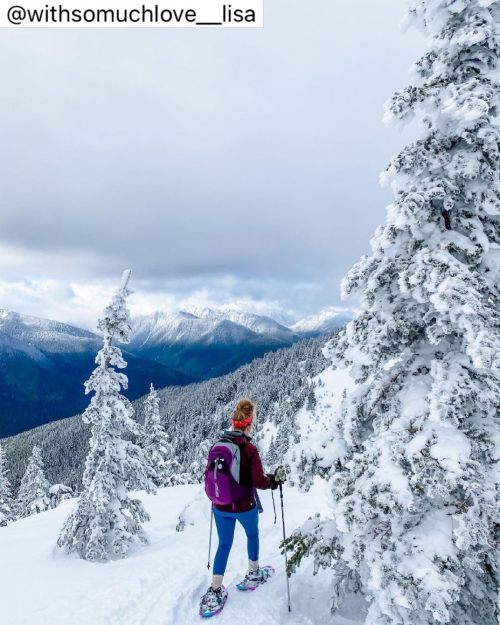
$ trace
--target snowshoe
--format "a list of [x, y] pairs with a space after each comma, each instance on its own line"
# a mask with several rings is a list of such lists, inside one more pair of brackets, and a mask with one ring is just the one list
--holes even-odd
[[237, 588], [242, 591], [253, 591], [259, 586], [263, 584], [275, 573], [275, 569], [271, 566], [264, 566], [254, 571], [249, 571], [241, 582], [237, 584]]
[[221, 612], [228, 598], [228, 593], [224, 586], [215, 590], [210, 586], [205, 594], [201, 599], [199, 613], [201, 617], [206, 618], [212, 617]]

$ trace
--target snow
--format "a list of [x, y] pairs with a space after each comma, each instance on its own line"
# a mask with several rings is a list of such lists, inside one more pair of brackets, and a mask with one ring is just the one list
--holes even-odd
[[316, 405], [313, 416], [306, 405], [299, 410], [296, 418], [299, 431], [300, 442], [293, 447], [290, 454], [300, 458], [301, 452], [307, 456], [313, 456], [317, 458], [320, 465], [324, 467], [332, 466], [335, 461], [344, 455], [345, 451], [344, 442], [332, 436], [332, 416], [339, 413], [344, 391], [349, 391], [355, 389], [355, 383], [348, 369], [329, 367], [312, 380], [317, 384], [315, 389]]
[[430, 376], [424, 376], [423, 379], [415, 380], [411, 380], [411, 384], [406, 384], [399, 393], [401, 417], [408, 421], [419, 416], [426, 414], [428, 410], [427, 396], [429, 392], [431, 384]]
[[20, 352], [26, 354], [30, 358], [40, 363], [48, 363], [49, 360], [44, 353], [32, 345], [24, 342], [16, 338], [11, 336], [0, 330], [0, 359], [4, 360], [16, 352]]
[[264, 454], [268, 451], [271, 444], [272, 439], [277, 436], [278, 432], [278, 428], [276, 424], [268, 420], [263, 426], [259, 434], [259, 448], [262, 454]]
[[[66, 554], [55, 547], [58, 534], [65, 519], [75, 506], [75, 499], [63, 501], [58, 508], [13, 523], [0, 529], [0, 552], [2, 556], [2, 621], [11, 625], [156, 625], [188, 625], [201, 623], [197, 611], [200, 598], [208, 586], [207, 557], [210, 507], [200, 485], [190, 485], [159, 489], [157, 496], [135, 493], [143, 502], [152, 519], [144, 525], [150, 540], [149, 546], [135, 546], [128, 558], [103, 564], [84, 561]], [[244, 531], [238, 526], [225, 580], [230, 593], [227, 606], [216, 622], [221, 625], [316, 625], [325, 621], [335, 625], [357, 625], [354, 615], [359, 607], [349, 604], [333, 621], [330, 613], [328, 585], [330, 573], [321, 571], [316, 576], [312, 576], [312, 562], [304, 563], [290, 581], [292, 613], [287, 612], [284, 560], [278, 549], [282, 531], [279, 517], [275, 526], [270, 491], [260, 494], [265, 511], [260, 517], [261, 535], [261, 562], [275, 566], [277, 573], [267, 584], [254, 593], [240, 593], [234, 588], [247, 567]], [[303, 523], [316, 512], [326, 512], [324, 485], [317, 481], [309, 493], [303, 494], [285, 486], [284, 497], [287, 528], [291, 529]], [[212, 559], [218, 542], [214, 533]], [[279, 515], [279, 497], [275, 497]]]

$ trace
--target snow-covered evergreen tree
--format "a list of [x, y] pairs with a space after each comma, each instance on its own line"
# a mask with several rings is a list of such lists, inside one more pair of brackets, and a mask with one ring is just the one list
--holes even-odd
[[50, 508], [49, 483], [45, 476], [43, 459], [40, 447], [34, 446], [25, 472], [21, 481], [15, 505], [16, 515], [21, 518], [42, 512]]
[[189, 477], [184, 481], [187, 483], [201, 483], [203, 480], [209, 452], [213, 443], [212, 441], [204, 440], [198, 447], [195, 460], [191, 463], [189, 471]]
[[14, 504], [10, 482], [7, 476], [8, 471], [6, 465], [5, 452], [0, 444], [0, 526], [6, 525], [9, 521], [13, 520], [15, 515], [14, 510]]
[[177, 476], [175, 484], [194, 484], [201, 483], [203, 480], [209, 452], [215, 440], [219, 438], [220, 431], [213, 441], [204, 440], [199, 443], [196, 449], [195, 458], [190, 464], [187, 471]]
[[405, 122], [419, 116], [423, 126], [421, 138], [402, 150], [391, 162], [385, 177], [392, 180], [395, 200], [388, 210], [386, 225], [378, 229], [372, 243], [372, 256], [361, 259], [344, 281], [344, 292], [362, 294], [361, 312], [328, 348], [337, 366], [350, 367], [358, 385], [355, 392], [349, 393], [339, 414], [333, 416], [330, 448], [333, 519], [322, 522], [314, 518], [290, 539], [292, 571], [304, 554], [314, 554], [317, 566], [333, 567], [336, 609], [346, 593], [361, 589], [369, 603], [365, 625], [494, 625], [498, 623], [499, 540], [500, 340], [500, 132], [496, 119], [499, 108], [500, 2], [496, 0], [413, 0], [408, 17], [428, 34], [430, 49], [416, 64], [413, 84], [387, 102], [386, 121]]
[[266, 462], [266, 466], [273, 467], [278, 466], [280, 461], [277, 448], [276, 442], [276, 438], [273, 436], [270, 441], [268, 450], [265, 457]]
[[74, 495], [73, 490], [68, 486], [64, 484], [54, 484], [49, 488], [50, 506], [51, 508], [55, 508], [64, 500], [72, 498]]
[[144, 404], [144, 424], [141, 439], [141, 445], [148, 461], [153, 469], [155, 477], [153, 479], [157, 486], [169, 486], [176, 483], [176, 477], [180, 474], [181, 469], [180, 465], [174, 456], [174, 450], [167, 434], [161, 423], [159, 401], [159, 395], [151, 383], [150, 392]]
[[67, 519], [57, 542], [69, 552], [77, 552], [81, 558], [96, 561], [105, 561], [113, 557], [124, 557], [134, 541], [148, 542], [140, 522], [150, 519], [140, 500], [128, 498], [127, 485], [133, 475], [135, 484], [149, 492], [154, 490], [145, 456], [139, 446], [129, 441], [130, 435], [140, 435], [139, 426], [133, 418], [133, 406], [120, 392], [121, 388], [127, 388], [128, 381], [126, 375], [115, 370], [127, 367], [120, 348], [113, 345], [113, 341], [128, 343], [131, 329], [129, 312], [126, 305], [126, 298], [130, 292], [127, 287], [131, 271], [125, 271], [121, 285], [97, 325], [103, 334], [103, 347], [98, 353], [96, 359], [97, 367], [85, 385], [86, 393], [95, 392], [83, 416], [84, 421], [91, 424], [91, 439], [83, 479], [83, 490], [76, 509]]

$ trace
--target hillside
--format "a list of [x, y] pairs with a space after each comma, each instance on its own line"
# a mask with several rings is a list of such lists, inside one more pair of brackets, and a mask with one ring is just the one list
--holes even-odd
[[[157, 496], [139, 494], [153, 520], [145, 525], [151, 545], [138, 547], [128, 558], [107, 564], [92, 563], [66, 556], [54, 547], [64, 520], [74, 505], [75, 500], [65, 501], [56, 509], [18, 521], [0, 529], [0, 552], [2, 556], [2, 570], [8, 572], [2, 579], [2, 619], [10, 625], [134, 625], [197, 625], [201, 622], [197, 612], [200, 597], [208, 587], [207, 556], [210, 506], [199, 485], [160, 489]], [[310, 563], [290, 580], [292, 612], [288, 614], [283, 558], [279, 551], [282, 527], [274, 522], [271, 498], [268, 490], [261, 496], [265, 512], [260, 516], [262, 562], [276, 567], [276, 576], [254, 593], [241, 593], [234, 588], [247, 569], [244, 532], [238, 526], [225, 580], [229, 593], [228, 605], [216, 621], [222, 625], [316, 625], [325, 621], [337, 625], [357, 625], [361, 607], [357, 601], [349, 603], [332, 621], [328, 601], [317, 601], [328, 594], [329, 574], [320, 573], [314, 577]], [[301, 524], [318, 511], [325, 511], [323, 486], [319, 482], [306, 496], [291, 488], [285, 487], [286, 519], [290, 529]]]
[[[296, 414], [298, 409], [307, 404], [314, 389], [311, 379], [326, 367], [327, 363], [321, 351], [326, 337], [301, 341], [292, 347], [269, 353], [232, 373], [222, 377], [183, 387], [171, 387], [160, 390], [160, 410], [165, 427], [172, 439], [177, 457], [185, 471], [189, 471], [192, 463], [198, 461], [201, 442], [215, 438], [226, 425], [235, 401], [242, 396], [251, 396], [258, 404], [257, 439], [267, 444], [269, 461], [274, 462], [285, 454], [294, 435]], [[34, 444], [41, 446], [45, 460], [48, 478], [53, 483], [63, 482], [78, 488], [87, 451], [88, 431], [79, 416], [43, 426], [2, 441], [6, 452], [12, 481], [16, 486], [25, 469], [27, 460]], [[135, 402], [138, 420], [142, 420], [142, 399]], [[278, 432], [279, 444], [273, 443]]]

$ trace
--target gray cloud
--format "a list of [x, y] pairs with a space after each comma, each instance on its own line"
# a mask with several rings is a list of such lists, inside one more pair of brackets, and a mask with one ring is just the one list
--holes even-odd
[[339, 279], [364, 251], [375, 226], [383, 220], [390, 193], [378, 187], [378, 174], [403, 139], [380, 123], [383, 102], [395, 88], [405, 85], [407, 69], [423, 44], [415, 33], [402, 36], [397, 29], [403, 8], [398, 0], [379, 2], [273, 0], [267, 4], [265, 30], [96, 30], [5, 29], [0, 44], [2, 89], [0, 121], [4, 149], [0, 153], [0, 241], [15, 252], [4, 266], [5, 281], [53, 279], [68, 283], [77, 280], [106, 284], [126, 266], [133, 266], [137, 287], [151, 293], [171, 288], [179, 298], [201, 283], [219, 297], [282, 300], [284, 305], [303, 310], [338, 302]]

